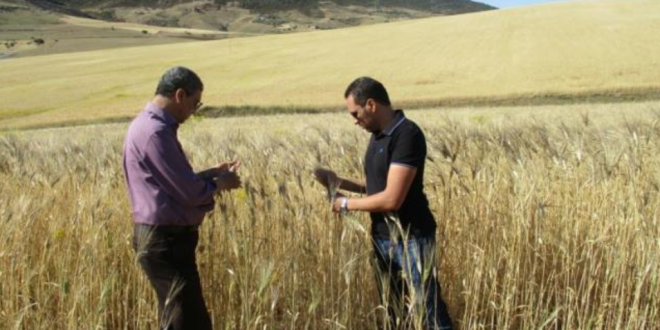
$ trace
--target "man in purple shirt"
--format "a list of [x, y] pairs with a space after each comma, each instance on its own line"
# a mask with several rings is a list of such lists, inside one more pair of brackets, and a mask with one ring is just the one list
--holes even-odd
[[138, 261], [149, 279], [157, 294], [159, 305], [159, 320], [162, 330], [202, 330], [213, 329], [203, 297], [196, 263], [195, 252], [198, 241], [198, 229], [206, 213], [214, 209], [214, 194], [219, 191], [235, 189], [242, 185], [236, 171], [240, 165], [239, 161], [228, 162], [198, 173], [193, 172], [177, 136], [178, 127], [200, 108], [203, 86], [199, 77], [192, 71], [183, 67], [174, 67], [165, 72], [158, 85], [154, 98], [132, 122], [126, 136], [123, 161], [124, 171], [131, 202], [134, 225], [133, 245], [136, 252]]

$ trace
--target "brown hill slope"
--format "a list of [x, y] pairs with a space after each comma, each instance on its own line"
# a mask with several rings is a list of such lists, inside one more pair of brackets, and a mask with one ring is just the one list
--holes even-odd
[[[248, 6], [240, 1], [230, 2], [217, 0], [189, 1], [146, 0], [136, 1], [109, 0], [0, 0], [0, 58], [33, 56], [122, 47], [186, 42], [200, 40], [214, 40], [240, 36], [289, 33], [333, 29], [483, 10], [491, 7], [464, 0], [414, 0], [380, 1], [382, 5], [374, 6], [372, 1], [358, 0], [315, 1], [312, 5], [296, 0], [279, 2], [290, 5], [270, 7], [265, 5], [257, 8], [252, 0]], [[35, 44], [35, 39], [44, 42]]]
[[329, 29], [437, 15], [446, 15], [466, 13], [494, 9], [487, 5], [467, 0], [341, 0], [328, 1], [308, 0], [255, 0], [245, 1], [210, 0], [198, 1], [164, 0], [142, 0], [136, 1], [114, 0], [24, 0], [39, 8], [62, 12], [69, 15], [94, 18], [112, 21], [123, 21], [150, 25], [244, 32], [275, 33], [305, 30], [310, 27], [314, 29]]

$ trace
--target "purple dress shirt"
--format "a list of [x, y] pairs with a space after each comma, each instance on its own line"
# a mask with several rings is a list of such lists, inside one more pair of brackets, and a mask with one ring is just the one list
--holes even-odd
[[135, 118], [129, 127], [124, 144], [123, 163], [125, 176], [132, 206], [133, 219], [135, 223], [152, 225], [188, 226], [201, 224], [206, 213], [214, 208], [213, 196], [217, 188], [214, 182], [201, 179], [197, 177], [187, 159], [177, 137], [178, 124], [175, 119], [155, 104], [149, 103], [144, 111]]

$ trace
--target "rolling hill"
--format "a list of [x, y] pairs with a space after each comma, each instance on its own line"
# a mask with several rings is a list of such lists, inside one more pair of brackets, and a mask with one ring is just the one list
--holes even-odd
[[231, 1], [218, 0], [184, 1], [143, 0], [139, 1], [107, 0], [0, 0], [0, 58], [34, 56], [125, 47], [175, 43], [204, 40], [218, 40], [227, 38], [269, 34], [281, 34], [341, 28], [493, 9], [489, 6], [467, 0], [394, 0], [382, 1], [376, 6], [373, 1], [361, 0], [341, 0], [327, 1], [305, 0], [278, 1], [270, 0]]
[[211, 106], [238, 106], [332, 108], [341, 109], [343, 88], [355, 77], [368, 74], [382, 81], [389, 87], [395, 105], [429, 105], [456, 102], [496, 102], [503, 100], [605, 96], [612, 98], [657, 98], [660, 93], [660, 16], [660, 2], [651, 0], [569, 2], [453, 16], [423, 19], [326, 31], [107, 50], [4, 60], [0, 61], [0, 128], [5, 129], [127, 118], [136, 114], [153, 93], [158, 78], [165, 69], [174, 65], [185, 65], [197, 71], [205, 82], [204, 103]]
[[327, 0], [240, 0], [236, 1], [222, 0], [141, 0], [137, 1], [115, 0], [21, 0], [35, 7], [61, 12], [66, 14], [110, 21], [135, 23], [160, 26], [257, 33], [273, 33], [305, 31], [312, 26], [316, 29], [330, 29], [368, 24], [385, 21], [393, 21], [437, 15], [450, 15], [496, 9], [488, 5], [468, 0]]

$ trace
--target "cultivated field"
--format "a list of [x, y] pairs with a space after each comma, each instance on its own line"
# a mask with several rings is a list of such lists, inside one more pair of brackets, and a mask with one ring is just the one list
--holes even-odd
[[590, 97], [658, 99], [660, 89], [660, 14], [660, 2], [651, 0], [571, 2], [446, 17], [424, 19], [328, 31], [85, 52], [28, 58], [0, 60], [0, 130], [77, 122], [113, 120], [131, 117], [139, 111], [145, 96], [153, 93], [155, 82], [166, 67], [185, 64], [199, 73], [206, 83], [205, 104], [212, 106], [235, 106], [340, 108], [343, 88], [358, 75], [370, 75], [384, 82], [391, 89], [393, 99], [410, 106], [482, 101], [586, 98]]
[[[660, 329], [660, 219], [660, 102], [629, 104], [495, 108], [433, 109], [407, 112], [425, 130], [429, 148], [425, 187], [438, 222], [439, 273], [451, 314], [462, 329]], [[384, 309], [379, 304], [369, 263], [371, 248], [365, 215], [353, 215], [340, 220], [330, 213], [323, 189], [312, 180], [310, 170], [317, 165], [329, 166], [348, 176], [361, 176], [362, 158], [368, 135], [352, 125], [347, 113], [192, 120], [181, 128], [180, 136], [194, 166], [199, 169], [236, 156], [243, 161], [244, 189], [217, 197], [215, 212], [205, 220], [198, 257], [206, 296], [217, 329], [373, 329]], [[137, 265], [130, 247], [131, 220], [121, 167], [121, 146], [126, 123], [3, 134], [0, 144], [0, 329], [155, 329], [155, 296]]]
[[[21, 9], [9, 12], [0, 12], [0, 59], [4, 60], [23, 57], [42, 56], [65, 53], [90, 51], [101, 49], [157, 45], [198, 41], [202, 39], [219, 39], [231, 36], [210, 31], [203, 33], [199, 31], [156, 27], [136, 24], [122, 23], [113, 23], [65, 16], [34, 10]], [[43, 44], [36, 44], [35, 39], [43, 39]]]

